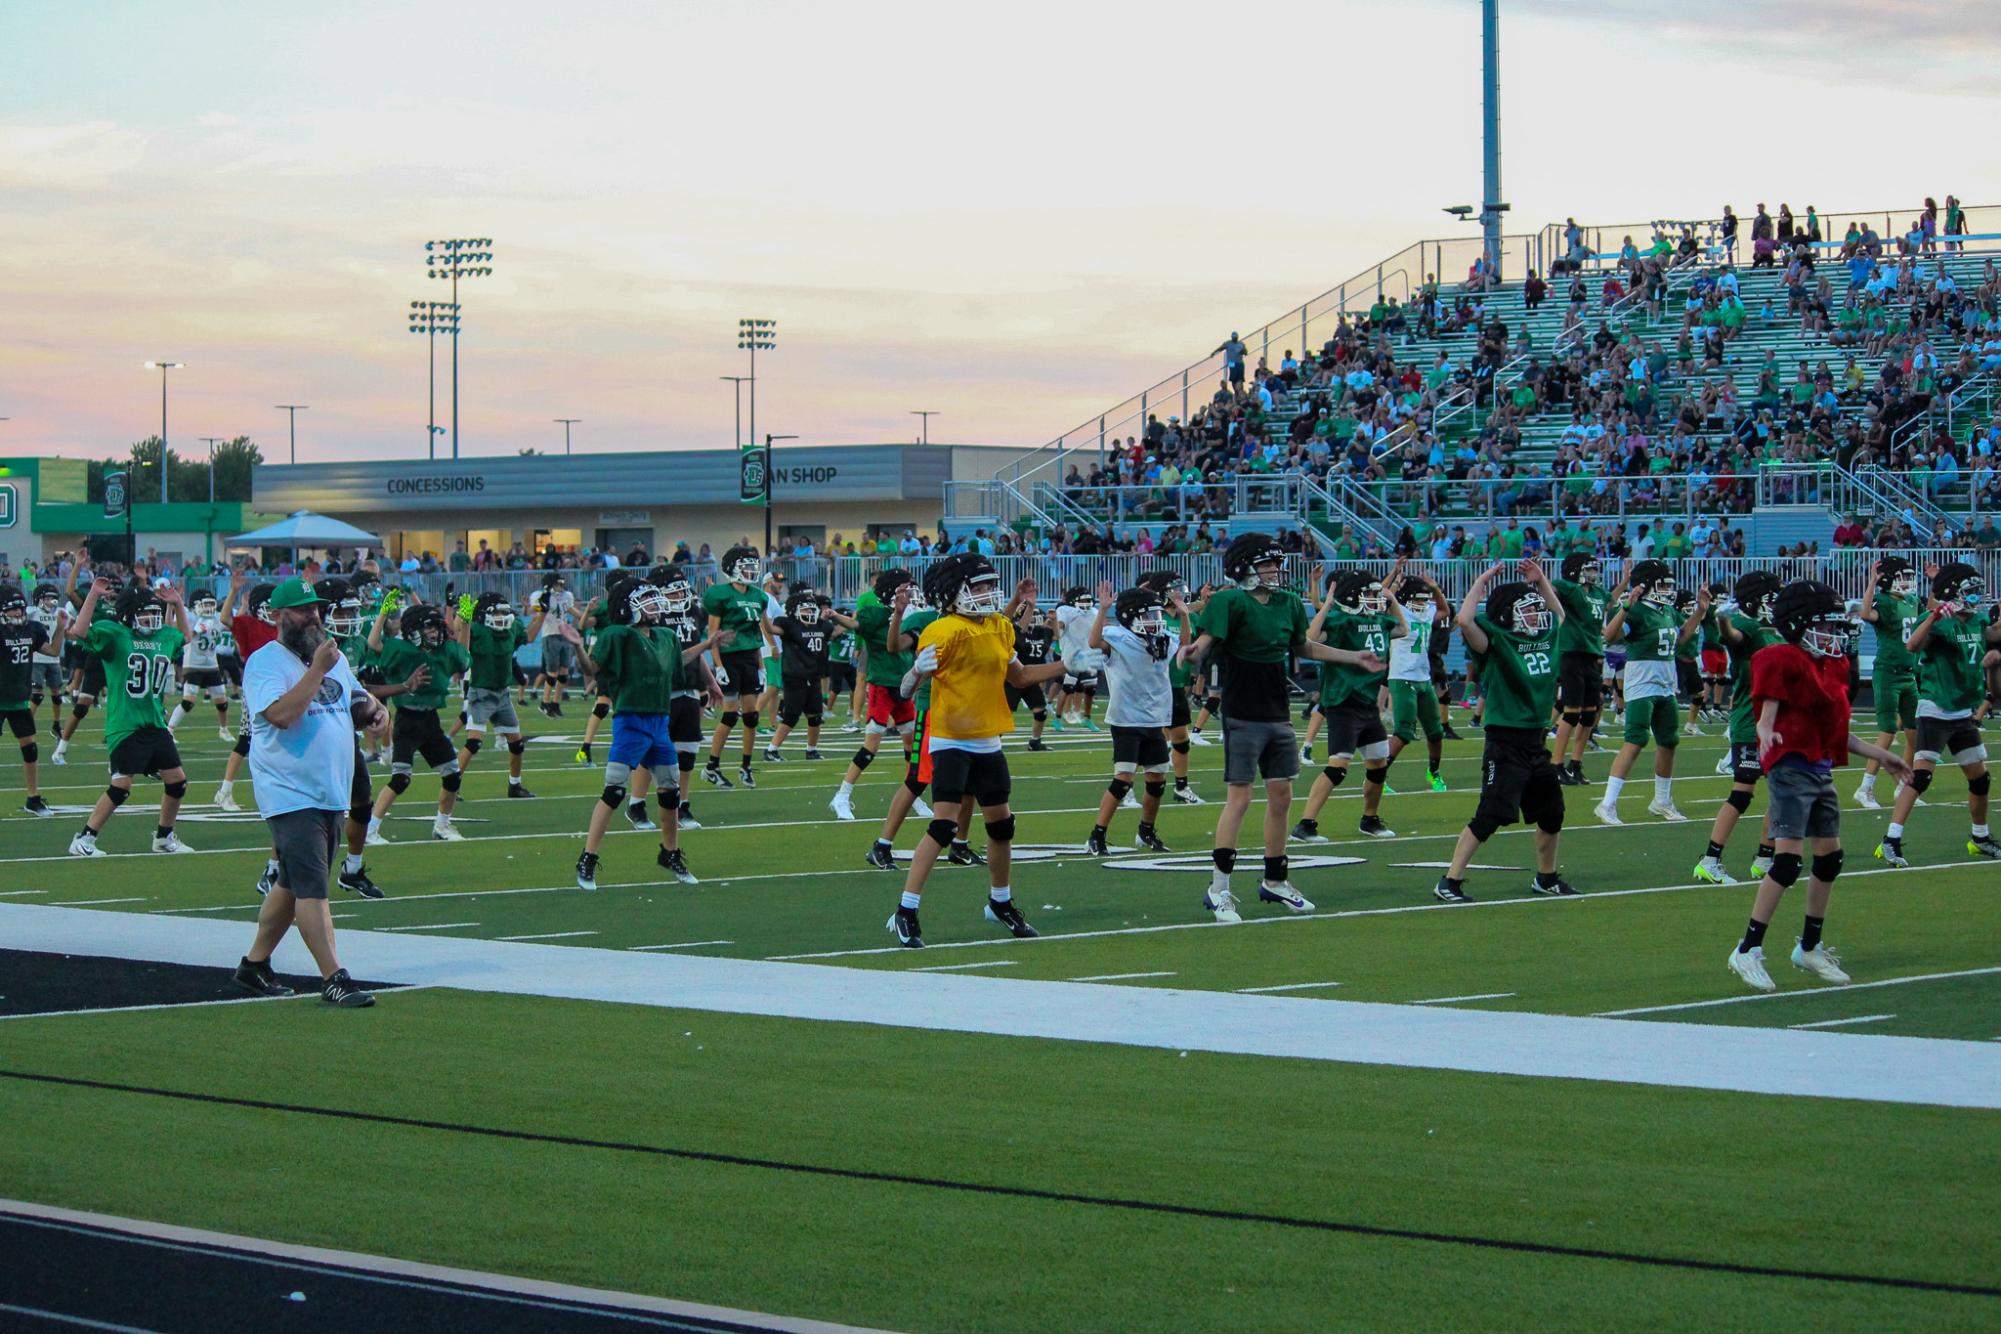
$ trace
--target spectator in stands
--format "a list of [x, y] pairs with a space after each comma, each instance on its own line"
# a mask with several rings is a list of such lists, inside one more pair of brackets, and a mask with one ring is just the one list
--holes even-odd
[[1225, 363], [1225, 377], [1232, 390], [1241, 390], [1245, 379], [1245, 347], [1237, 331], [1232, 331], [1229, 337], [1211, 352], [1223, 354]]
[[1719, 233], [1726, 259], [1731, 263], [1736, 263], [1736, 251], [1739, 220], [1732, 207], [1726, 204], [1719, 226]]

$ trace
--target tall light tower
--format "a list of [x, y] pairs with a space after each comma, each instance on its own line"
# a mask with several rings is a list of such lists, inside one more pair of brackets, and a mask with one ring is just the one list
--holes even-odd
[[290, 462], [296, 465], [296, 412], [300, 410], [307, 410], [309, 405], [282, 404], [274, 406], [281, 410], [287, 410], [289, 421]]
[[168, 500], [168, 480], [167, 371], [186, 367], [184, 363], [165, 361], [149, 361], [143, 364], [148, 369], [158, 369], [161, 373], [161, 419], [159, 465], [161, 476], [161, 490], [160, 499], [163, 506]]
[[[492, 238], [457, 238], [425, 242], [427, 276], [434, 279], [448, 279], [451, 283], [451, 306], [455, 314], [459, 311], [458, 284], [461, 278], [468, 279], [492, 275]], [[459, 458], [458, 372], [459, 323], [455, 318], [450, 332], [452, 341], [452, 458]]]
[[426, 335], [429, 346], [429, 399], [427, 445], [429, 458], [435, 459], [436, 436], [441, 432], [436, 420], [435, 387], [435, 338], [441, 332], [456, 337], [460, 310], [454, 302], [411, 301], [409, 315], [409, 328], [411, 333]]
[[725, 376], [718, 377], [722, 380], [732, 382], [735, 402], [735, 437], [734, 442], [737, 448], [742, 449], [742, 385], [752, 377], [744, 376]]
[[[750, 352], [750, 374], [747, 378], [750, 385], [750, 439], [756, 440], [755, 404], [756, 392], [756, 351], [761, 350], [774, 350], [776, 345], [776, 320], [744, 318], [739, 321], [739, 349]], [[767, 537], [765, 555], [769, 559], [769, 494], [767, 489]], [[768, 449], [765, 463], [768, 488], [771, 468]]]
[[1483, 186], [1481, 215], [1485, 250], [1497, 279], [1500, 275], [1503, 203], [1502, 198], [1498, 79], [1498, 0], [1482, 0], [1483, 88]]

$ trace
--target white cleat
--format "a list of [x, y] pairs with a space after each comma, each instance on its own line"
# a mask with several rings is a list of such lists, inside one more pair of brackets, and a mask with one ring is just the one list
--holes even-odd
[[434, 822], [432, 833], [432, 839], [436, 841], [465, 841], [466, 836], [449, 821]]
[[366, 846], [387, 846], [390, 842], [382, 832], [379, 823], [371, 822], [366, 832], [364, 842]]
[[1850, 976], [1840, 968], [1838, 955], [1823, 942], [1810, 951], [1804, 950], [1797, 942], [1790, 956], [1793, 965], [1797, 968], [1811, 973], [1825, 981], [1837, 984], [1848, 984], [1851, 980]]
[[151, 842], [151, 850], [155, 853], [180, 854], [193, 853], [193, 849], [180, 840], [176, 832], [170, 830], [165, 836], [154, 836]]
[[1203, 900], [1203, 906], [1214, 914], [1215, 920], [1220, 923], [1233, 924], [1241, 921], [1237, 903], [1229, 887], [1228, 875], [1219, 871], [1213, 871], [1211, 885]]
[[1665, 801], [1657, 800], [1649, 803], [1647, 810], [1649, 814], [1673, 822], [1685, 822], [1688, 818], [1678, 811], [1671, 800]]
[[1745, 953], [1733, 947], [1727, 961], [1730, 968], [1744, 983], [1757, 990], [1767, 992], [1775, 991], [1776, 987], [1766, 970], [1762, 946], [1758, 946]]
[[69, 855], [79, 857], [102, 857], [108, 855], [97, 844], [94, 836], [80, 833], [72, 838], [68, 848]]
[[1182, 804], [1197, 805], [1206, 804], [1206, 800], [1191, 788], [1173, 790], [1173, 800]]
[[1191, 746], [1209, 746], [1213, 744], [1200, 730], [1191, 730], [1189, 738]]
[[1593, 815], [1603, 824], [1616, 826], [1624, 824], [1620, 818], [1615, 804], [1609, 801], [1602, 801], [1593, 807]]
[[1120, 802], [1120, 809], [1140, 809], [1142, 804], [1136, 796], [1128, 791]]
[[63, 748], [60, 744], [52, 753], [49, 758], [49, 763], [56, 766], [66, 766], [67, 762], [66, 755]]
[[234, 798], [232, 791], [226, 788], [219, 787], [216, 792], [213, 801], [218, 810], [227, 813], [235, 813], [240, 812], [241, 808]]
[[236, 734], [226, 728], [218, 728], [218, 738], [225, 742], [233, 744], [236, 739]]
[[935, 813], [928, 803], [920, 797], [913, 800], [910, 812], [911, 816], [918, 819], [929, 820], [934, 818]]
[[1774, 859], [1770, 857], [1754, 857], [1749, 866], [1752, 876], [1761, 878], [1771, 871]]
[[1882, 808], [1882, 804], [1876, 796], [1872, 788], [1858, 788], [1854, 798], [1860, 808], [1874, 810]]
[[1740, 882], [1730, 874], [1720, 858], [1705, 856], [1694, 868], [1693, 874], [1696, 880], [1719, 885], [1733, 885]]
[[851, 797], [844, 793], [838, 792], [830, 799], [829, 807], [836, 818], [843, 821], [853, 821], [857, 819], [852, 806]]
[[1713, 771], [1719, 776], [1730, 776], [1734, 771], [1730, 759], [1730, 755], [1727, 751], [1718, 759]]
[[1314, 911], [1315, 905], [1288, 882], [1273, 883], [1268, 881], [1261, 881], [1258, 896], [1261, 901], [1279, 903], [1290, 911], [1302, 913]]

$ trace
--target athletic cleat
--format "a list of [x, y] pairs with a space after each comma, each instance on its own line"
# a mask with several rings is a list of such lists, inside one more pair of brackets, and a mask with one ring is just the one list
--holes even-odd
[[1120, 809], [1140, 809], [1142, 804], [1138, 797], [1130, 791], [1125, 794], [1120, 803]]
[[861, 724], [851, 717], [848, 722], [843, 725], [840, 730], [844, 733], [858, 733], [861, 729]]
[[1191, 788], [1174, 788], [1173, 793], [1173, 801], [1182, 804], [1197, 805], [1206, 804], [1206, 800]]
[[1322, 844], [1330, 841], [1318, 831], [1317, 820], [1302, 818], [1294, 826], [1290, 832], [1290, 839], [1296, 842], [1312, 844]]
[[853, 821], [857, 819], [852, 806], [851, 797], [846, 793], [838, 792], [830, 799], [829, 807], [836, 818], [842, 821]]
[[1081, 725], [1088, 731], [1095, 733], [1101, 732], [1103, 730], [1098, 723], [1088, 716], [1081, 720]]
[[1727, 750], [1718, 760], [1713, 771], [1719, 776], [1730, 776], [1733, 772], [1730, 755]]
[[267, 897], [269, 893], [277, 884], [279, 872], [276, 867], [267, 863], [266, 867], [261, 871], [254, 885], [255, 892], [261, 898]]
[[753, 772], [750, 767], [746, 765], [739, 770], [739, 784], [746, 789], [756, 789], [756, 782]]
[[658, 832], [659, 826], [650, 816], [643, 804], [634, 809], [629, 806], [626, 815], [632, 829], [638, 832]]
[[390, 841], [382, 832], [379, 823], [371, 822], [366, 832], [364, 842], [365, 846], [383, 846], [388, 845]]
[[656, 861], [659, 866], [672, 874], [678, 882], [685, 884], [695, 884], [699, 882], [688, 866], [681, 850], [661, 848], [657, 854]]
[[1663, 801], [1657, 800], [1649, 803], [1647, 809], [1648, 813], [1664, 820], [1675, 822], [1685, 822], [1688, 818], [1678, 811], [1671, 800]]
[[1005, 926], [1014, 938], [1034, 938], [1039, 934], [1024, 918], [1011, 900], [1001, 901], [990, 898], [984, 910], [985, 920]]
[[1233, 924], [1242, 921], [1237, 902], [1228, 885], [1228, 875], [1216, 870], [1212, 875], [1211, 888], [1204, 894], [1203, 907], [1213, 913], [1216, 921], [1220, 923]]
[[1431, 772], [1428, 776], [1428, 782], [1430, 789], [1434, 792], [1444, 792], [1448, 790], [1448, 785], [1441, 775]]
[[1094, 832], [1087, 838], [1085, 849], [1086, 855], [1098, 857], [1110, 856], [1110, 851], [1106, 838], [1101, 834]]
[[1294, 912], [1312, 912], [1315, 905], [1288, 882], [1277, 882], [1261, 881], [1258, 895], [1260, 902], [1276, 902]]
[[39, 795], [28, 798], [23, 807], [24, 811], [35, 816], [47, 818], [54, 815], [54, 809]]
[[600, 860], [598, 854], [586, 852], [581, 854], [576, 864], [576, 882], [579, 889], [587, 891], [596, 891], [598, 887], [597, 882], [597, 872]]
[[772, 747], [767, 746], [764, 751], [763, 757], [766, 762], [775, 763], [780, 763], [784, 762], [784, 757], [781, 752]]
[[1048, 724], [1049, 730], [1059, 733], [1066, 731], [1066, 727], [1065, 720], [1060, 717], [1050, 718]]
[[593, 767], [593, 761], [590, 747], [580, 747], [574, 754], [574, 762], [581, 766], [588, 767]]
[[1719, 885], [1733, 885], [1740, 882], [1728, 872], [1727, 868], [1720, 857], [1705, 856], [1694, 867], [1692, 873], [1696, 880]]
[[254, 963], [245, 957], [240, 962], [234, 974], [234, 981], [244, 989], [260, 996], [276, 998], [294, 995], [293, 989], [278, 980], [268, 961]]
[[226, 788], [218, 787], [212, 802], [219, 810], [226, 813], [239, 813], [241, 808], [234, 798], [232, 791]]
[[465, 841], [466, 836], [453, 825], [449, 820], [434, 822], [431, 836], [434, 841]]
[[1882, 808], [1882, 804], [1875, 795], [1873, 788], [1858, 788], [1854, 798], [1859, 807], [1873, 810]]
[[506, 794], [508, 799], [534, 799], [537, 795], [519, 782], [510, 783]]
[[329, 1005], [345, 1008], [364, 1008], [376, 1004], [375, 997], [370, 993], [359, 989], [354, 983], [347, 970], [343, 968], [338, 970], [322, 982], [322, 1001]]
[[72, 838], [68, 848], [69, 855], [80, 857], [99, 857], [109, 855], [97, 846], [95, 836], [87, 833], [79, 833]]
[[1200, 730], [1191, 730], [1189, 738], [1191, 746], [1209, 746], [1213, 744]]
[[892, 846], [879, 841], [872, 844], [864, 859], [866, 864], [879, 870], [892, 871], [896, 869]]
[[1049, 746], [1040, 737], [1032, 737], [1027, 742], [1026, 749], [1032, 752], [1041, 752], [1050, 750]]
[[914, 798], [909, 814], [914, 818], [928, 820], [934, 818], [935, 813], [928, 803], [921, 797]]
[[1839, 965], [1839, 956], [1824, 941], [1810, 951], [1805, 950], [1797, 941], [1790, 957], [1793, 967], [1813, 974], [1822, 980], [1837, 984], [1848, 984], [1852, 979]]
[[364, 865], [353, 872], [341, 871], [336, 879], [339, 887], [364, 899], [377, 900], [384, 898], [384, 893], [367, 874]]
[[734, 786], [722, 773], [719, 767], [713, 766], [705, 766], [702, 771], [704, 780], [713, 786], [723, 789], [729, 789]]
[[218, 728], [218, 738], [225, 742], [233, 744], [237, 735], [226, 728]]
[[1171, 852], [1170, 848], [1160, 839], [1156, 831], [1152, 829], [1144, 829], [1137, 834], [1135, 840], [1135, 847], [1141, 849], [1159, 853]]
[[1365, 815], [1359, 821], [1358, 830], [1363, 836], [1378, 838], [1395, 838], [1394, 831], [1389, 829], [1379, 817]]
[[1559, 875], [1555, 885], [1544, 886], [1538, 878], [1532, 877], [1530, 888], [1532, 893], [1543, 896], [1556, 897], [1578, 896], [1578, 891]]
[[1300, 753], [1300, 759], [1303, 764], [1311, 764], [1313, 760], [1312, 752], [1313, 748], [1309, 745], [1301, 748]]
[[1874, 857], [1890, 867], [1903, 868], [1912, 865], [1902, 850], [1901, 839], [1893, 839], [1885, 837], [1874, 850]]
[[1970, 855], [1990, 858], [2001, 858], [2001, 843], [1990, 836], [1971, 836], [1966, 846]]
[[63, 747], [59, 745], [51, 754], [48, 761], [53, 766], [66, 766], [67, 762], [66, 755]]
[[804, 759], [808, 761], [818, 761], [823, 759], [822, 753], [816, 748], [809, 747], [803, 753]]
[[948, 849], [947, 859], [950, 864], [960, 866], [980, 866], [988, 864], [986, 857], [972, 849], [968, 843], [955, 840]]
[[1755, 856], [1750, 864], [1750, 871], [1752, 876], [1761, 878], [1771, 870], [1774, 858], [1770, 856]]
[[1433, 893], [1435, 898], [1446, 903], [1467, 903], [1473, 901], [1461, 889], [1453, 887], [1445, 877], [1441, 877], [1434, 886]]
[[151, 841], [151, 852], [167, 854], [186, 854], [195, 851], [178, 837], [177, 832], [170, 830], [166, 835], [155, 835]]
[[1602, 824], [1617, 826], [1624, 823], [1619, 816], [1616, 805], [1609, 801], [1602, 801], [1593, 807], [1593, 814]]
[[917, 909], [899, 906], [885, 925], [895, 935], [900, 945], [907, 948], [922, 948], [924, 943], [921, 937], [921, 928]]
[[1762, 946], [1757, 946], [1748, 951], [1742, 951], [1733, 947], [1727, 961], [1729, 968], [1746, 984], [1757, 990], [1767, 992], [1775, 991], [1776, 987], [1766, 970]]
[[682, 831], [691, 831], [703, 829], [703, 825], [689, 812], [681, 812], [677, 818], [677, 828]]

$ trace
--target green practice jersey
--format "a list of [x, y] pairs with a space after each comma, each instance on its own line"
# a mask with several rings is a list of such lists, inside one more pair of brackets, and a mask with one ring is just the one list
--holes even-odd
[[513, 685], [513, 653], [527, 642], [525, 630], [518, 618], [506, 631], [497, 631], [477, 622], [469, 627], [469, 659], [468, 688], [504, 691]]
[[1752, 660], [1758, 650], [1782, 641], [1776, 630], [1739, 612], [1729, 615], [1728, 622], [1742, 636], [1736, 643], [1725, 643], [1732, 671], [1732, 696], [1727, 739], [1733, 744], [1748, 745], [1757, 742], [1757, 718], [1751, 694]]
[[[1329, 612], [1323, 624], [1321, 641], [1337, 649], [1372, 652], [1386, 660], [1390, 654], [1390, 633], [1397, 621], [1387, 614], [1348, 614], [1337, 609]], [[1374, 707], [1378, 691], [1387, 679], [1387, 671], [1370, 671], [1354, 665], [1322, 661], [1318, 664], [1320, 701], [1323, 708], [1331, 708], [1353, 699]]]
[[1964, 717], [1978, 706], [1984, 695], [1984, 672], [1981, 665], [1986, 649], [1984, 624], [1974, 615], [1966, 614], [1936, 619], [1917, 659], [1920, 717], [1949, 718]]
[[1911, 629], [1926, 614], [1920, 600], [1899, 598], [1880, 590], [1874, 596], [1876, 647], [1872, 669], [1872, 681], [1896, 682], [1911, 676], [1915, 669], [1915, 662], [1906, 645]]
[[[907, 609], [900, 625], [900, 635], [909, 642], [914, 643], [923, 630], [938, 619], [940, 613], [928, 607], [913, 611]], [[915, 710], [921, 714], [928, 709], [931, 696], [931, 677], [926, 677], [920, 685], [913, 699]], [[914, 662], [914, 650], [909, 658]], [[898, 686], [902, 682], [899, 675]]]
[[682, 644], [669, 628], [612, 625], [600, 634], [593, 658], [597, 665], [600, 692], [610, 696], [619, 714], [668, 714], [675, 691], [686, 687], [691, 678], [681, 661]]
[[143, 636], [116, 620], [96, 619], [79, 643], [99, 659], [105, 672], [106, 746], [111, 750], [142, 727], [164, 728], [163, 700], [176, 694], [174, 669], [186, 639], [182, 632], [170, 624]]
[[1558, 579], [1551, 581], [1565, 616], [1558, 637], [1560, 652], [1586, 654], [1602, 657], [1605, 651], [1603, 629], [1607, 613], [1608, 595], [1603, 588]]
[[1264, 596], [1237, 587], [1214, 593], [1196, 624], [1197, 633], [1211, 635], [1217, 644], [1209, 656], [1211, 683], [1220, 681], [1226, 716], [1245, 721], [1286, 721], [1289, 716], [1289, 689], [1285, 669], [1288, 656], [1304, 641], [1310, 618], [1300, 597], [1285, 590], [1272, 590]]
[[469, 658], [465, 649], [454, 641], [448, 640], [436, 648], [422, 648], [404, 638], [385, 638], [380, 651], [375, 656], [375, 665], [387, 682], [398, 683], [404, 682], [419, 665], [429, 669], [429, 680], [416, 690], [393, 697], [392, 702], [398, 710], [437, 710], [445, 705], [451, 677], [469, 668]]
[[866, 683], [895, 690], [912, 665], [914, 652], [892, 650], [886, 641], [888, 624], [893, 609], [875, 600], [858, 606], [856, 615], [857, 627], [856, 636], [866, 651]]
[[731, 583], [719, 581], [710, 585], [702, 594], [701, 605], [706, 615], [716, 618], [724, 635], [718, 646], [719, 653], [763, 652], [762, 620], [767, 609], [766, 595], [761, 588], [753, 586], [740, 589]]
[[1478, 627], [1486, 633], [1489, 643], [1485, 652], [1475, 656], [1484, 702], [1484, 723], [1487, 728], [1531, 729], [1541, 734], [1549, 724], [1557, 690], [1557, 635], [1555, 627], [1541, 636], [1529, 637], [1504, 629], [1482, 614], [1475, 619]]
[[335, 643], [347, 660], [351, 671], [358, 673], [366, 667], [372, 666], [376, 656], [368, 649], [368, 634], [364, 631], [345, 637], [335, 637]]

